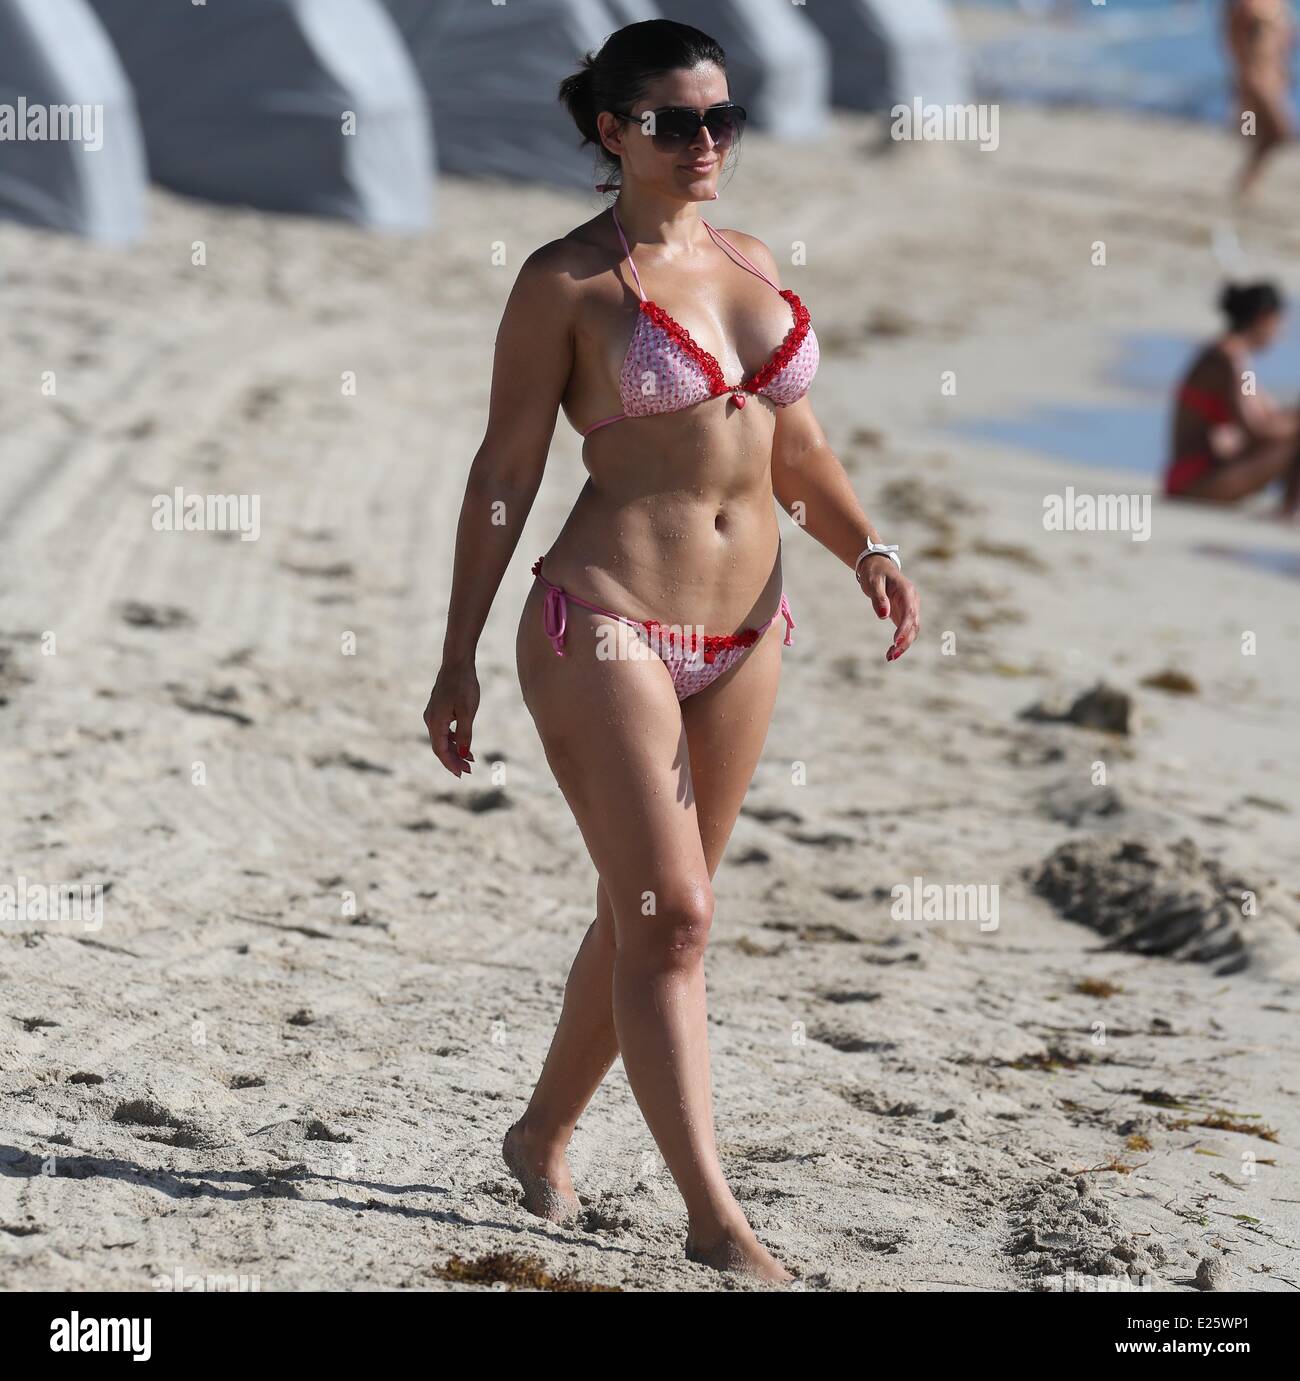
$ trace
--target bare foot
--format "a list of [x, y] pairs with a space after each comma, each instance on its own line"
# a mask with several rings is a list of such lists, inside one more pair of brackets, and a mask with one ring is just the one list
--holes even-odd
[[551, 1149], [538, 1146], [531, 1141], [521, 1121], [511, 1126], [504, 1139], [502, 1149], [503, 1159], [523, 1190], [524, 1206], [528, 1212], [554, 1223], [562, 1223], [574, 1217], [581, 1209], [573, 1188], [567, 1164], [562, 1152], [557, 1157]]
[[746, 1224], [707, 1246], [698, 1245], [688, 1233], [685, 1250], [686, 1259], [723, 1271], [736, 1271], [752, 1275], [760, 1279], [776, 1282], [788, 1282], [794, 1280], [794, 1276], [777, 1262], [755, 1237]]

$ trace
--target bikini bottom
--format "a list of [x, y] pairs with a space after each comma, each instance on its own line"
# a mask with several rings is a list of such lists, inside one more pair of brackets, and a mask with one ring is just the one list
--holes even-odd
[[547, 590], [543, 607], [543, 626], [558, 656], [565, 655], [564, 644], [567, 622], [566, 602], [571, 601], [595, 612], [617, 620], [627, 626], [668, 668], [678, 700], [682, 701], [705, 688], [739, 661], [778, 618], [784, 616], [787, 625], [783, 645], [791, 645], [795, 625], [786, 595], [782, 593], [778, 610], [760, 627], [745, 629], [735, 634], [704, 634], [695, 629], [685, 629], [663, 624], [656, 620], [634, 620], [575, 596], [546, 579], [541, 570], [543, 558], [539, 556], [531, 569]]

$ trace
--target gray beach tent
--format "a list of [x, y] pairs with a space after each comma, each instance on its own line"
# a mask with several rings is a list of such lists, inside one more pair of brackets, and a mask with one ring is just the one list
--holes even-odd
[[215, 0], [199, 5], [142, 0], [89, 0], [115, 45], [135, 91], [151, 174], [158, 182], [192, 196], [272, 210], [343, 217], [377, 228], [410, 232], [431, 223], [434, 190], [427, 109], [421, 86], [399, 35], [378, 0]]
[[655, 0], [604, 0], [614, 20], [614, 29], [638, 22], [663, 17]]
[[[442, 171], [541, 181], [590, 190], [595, 181], [596, 156], [590, 147], [580, 148], [580, 136], [556, 94], [560, 80], [575, 70], [583, 53], [599, 48], [609, 34], [626, 21], [615, 15], [603, 0], [516, 0], [499, 6], [479, 0], [383, 0], [412, 53], [430, 105], [438, 166]], [[641, 17], [655, 17], [652, 5], [640, 4]], [[622, 0], [620, 12], [635, 12], [628, 0]]]
[[790, 4], [788, 0], [655, 0], [664, 17], [695, 26], [719, 41], [726, 54], [731, 97], [746, 107], [752, 123], [776, 138], [797, 140], [814, 138], [825, 130], [831, 82], [831, 60], [824, 35], [804, 18], [803, 7]]
[[[0, 0], [0, 216], [110, 242], [126, 242], [142, 233], [146, 215], [147, 178], [142, 140], [128, 83], [109, 40], [82, 0]], [[28, 134], [42, 133], [41, 120], [45, 122], [43, 134], [57, 133], [64, 137], [31, 139]]]
[[828, 40], [832, 57], [832, 102], [838, 106], [864, 110], [886, 110], [899, 103], [910, 105], [917, 97], [927, 104], [962, 105], [969, 99], [967, 72], [955, 26], [946, 0], [805, 0], [804, 13]]

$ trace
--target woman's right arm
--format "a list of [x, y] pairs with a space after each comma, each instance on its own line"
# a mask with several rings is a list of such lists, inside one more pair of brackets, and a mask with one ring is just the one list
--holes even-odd
[[523, 265], [508, 298], [496, 339], [488, 419], [484, 437], [470, 467], [458, 524], [442, 661], [424, 716], [434, 755], [456, 777], [470, 770], [472, 725], [480, 698], [474, 662], [479, 637], [540, 485], [562, 397], [572, 371], [577, 278], [572, 272], [572, 246], [557, 240], [536, 250]]
[[[1239, 428], [1246, 441], [1254, 443], [1291, 440], [1297, 436], [1300, 420], [1297, 410], [1279, 408], [1254, 392], [1248, 392], [1246, 388], [1246, 376], [1231, 363], [1225, 360], [1221, 377], [1225, 396], [1233, 416], [1232, 426]], [[1233, 454], [1233, 441], [1229, 435], [1225, 454]], [[1213, 446], [1218, 439], [1212, 435], [1211, 442]]]

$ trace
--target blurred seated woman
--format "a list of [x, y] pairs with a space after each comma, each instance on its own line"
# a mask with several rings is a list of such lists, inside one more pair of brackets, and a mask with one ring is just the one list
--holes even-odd
[[1252, 352], [1266, 348], [1279, 335], [1285, 308], [1283, 297], [1271, 282], [1226, 286], [1219, 301], [1228, 321], [1227, 330], [1200, 350], [1177, 390], [1170, 460], [1164, 475], [1167, 495], [1217, 503], [1231, 503], [1257, 493], [1279, 479], [1284, 482], [1282, 514], [1293, 518], [1300, 503], [1300, 408], [1283, 408], [1253, 386]]

